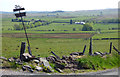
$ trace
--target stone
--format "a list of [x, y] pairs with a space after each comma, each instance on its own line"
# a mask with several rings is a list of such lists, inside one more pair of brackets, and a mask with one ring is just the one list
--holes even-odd
[[15, 60], [15, 58], [11, 57], [12, 58], [8, 58], [9, 63], [10, 62], [14, 62]]
[[84, 56], [77, 56], [74, 58], [82, 58]]
[[18, 57], [15, 61], [16, 64], [22, 65], [24, 63], [22, 62], [21, 61]]
[[71, 56], [74, 55], [79, 55], [79, 53], [78, 52], [74, 52], [70, 54]]
[[62, 57], [62, 60], [66, 60], [66, 56], [64, 54]]
[[65, 68], [65, 64], [57, 62], [55, 63], [56, 67], [57, 68], [64, 69]]
[[47, 60], [45, 59], [47, 58], [40, 58], [40, 60], [42, 63], [47, 69], [48, 70], [44, 69], [43, 70], [43, 71], [47, 72], [51, 73], [49, 72], [54, 72], [54, 71]]
[[110, 53], [104, 52], [103, 55], [108, 55]]
[[22, 61], [18, 58], [14, 61], [19, 62], [20, 62]]
[[45, 58], [40, 58], [41, 63], [42, 62], [45, 67], [48, 67], [52, 69], [52, 68], [49, 63]]
[[70, 56], [69, 55], [69, 59], [70, 61], [74, 60], [74, 57]]
[[94, 52], [94, 55], [98, 55], [102, 56], [101, 53], [97, 52]]
[[67, 61], [66, 60], [62, 60], [62, 64], [63, 63], [67, 65]]
[[36, 66], [36, 70], [38, 71], [42, 71], [44, 69], [42, 67]]
[[79, 69], [76, 69], [72, 68], [71, 71], [73, 71], [74, 73]]
[[16, 62], [16, 64], [23, 65], [23, 62]]
[[84, 55], [84, 53], [83, 52], [79, 52], [79, 55]]
[[62, 60], [57, 60], [56, 62], [62, 63]]
[[7, 61], [7, 58], [1, 56], [0, 59]]
[[23, 66], [22, 69], [24, 72], [26, 69], [26, 67]]
[[34, 61], [34, 62], [38, 64], [39, 62], [40, 61], [36, 59], [32, 61]]
[[35, 71], [32, 69], [28, 69], [29, 72], [33, 73]]
[[55, 71], [49, 68], [47, 68], [47, 72], [50, 73]]
[[30, 61], [30, 57], [31, 58], [33, 57], [28, 53], [23, 53], [21, 57], [21, 61]]
[[33, 57], [28, 53], [24, 53], [23, 56], [31, 58], [29, 57]]
[[78, 55], [72, 55], [72, 57], [76, 58]]
[[28, 65], [25, 65], [22, 67], [23, 71], [27, 70], [32, 73], [35, 71]]
[[47, 60], [53, 63], [55, 63], [55, 61], [57, 61], [56, 57], [52, 56], [50, 56], [46, 58]]
[[63, 73], [63, 71], [59, 68], [56, 68], [54, 69], [60, 73]]
[[29, 65], [24, 65], [23, 67], [27, 68], [32, 69]]
[[60, 60], [60, 57], [56, 55], [52, 50], [51, 52], [56, 58]]

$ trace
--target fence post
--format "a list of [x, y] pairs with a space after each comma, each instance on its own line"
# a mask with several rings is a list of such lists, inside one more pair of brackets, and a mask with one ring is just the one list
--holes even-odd
[[60, 59], [60, 57], [56, 55], [52, 50], [51, 53], [55, 56], [56, 56], [57, 59]]
[[115, 47], [114, 45], [113, 48], [113, 49], [118, 52], [119, 56], [120, 55], [120, 51], [116, 48]]
[[85, 44], [83, 51], [83, 56], [86, 48], [86, 45]]
[[112, 48], [112, 42], [110, 42], [110, 49], [109, 54], [111, 54]]
[[26, 44], [27, 43], [23, 42], [21, 44], [20, 56], [20, 60], [22, 60], [22, 54], [26, 52], [25, 51]]
[[89, 51], [89, 55], [92, 55], [92, 38], [90, 38], [90, 46]]

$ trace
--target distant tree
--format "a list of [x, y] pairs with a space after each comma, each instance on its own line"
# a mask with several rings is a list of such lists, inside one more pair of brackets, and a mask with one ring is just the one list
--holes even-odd
[[52, 31], [55, 31], [53, 28]]
[[76, 28], [73, 28], [73, 31], [76, 31]]
[[30, 24], [30, 28], [33, 28], [35, 26], [32, 24]]
[[100, 15], [101, 16], [103, 16], [103, 12], [101, 10]]
[[2, 32], [4, 29], [5, 28], [2, 28]]
[[92, 24], [87, 23], [83, 25], [82, 30], [83, 31], [92, 31], [93, 29], [93, 28]]
[[37, 22], [36, 21], [35, 26], [39, 26], [43, 24], [41, 22]]
[[72, 24], [72, 20], [70, 20], [70, 24]]
[[19, 24], [14, 24], [14, 30], [22, 30], [23, 28], [21, 24], [17, 25]]
[[86, 22], [86, 20], [83, 20], [83, 22]]
[[30, 25], [25, 25], [27, 29], [30, 28]]
[[8, 28], [8, 30], [11, 30], [11, 28]]

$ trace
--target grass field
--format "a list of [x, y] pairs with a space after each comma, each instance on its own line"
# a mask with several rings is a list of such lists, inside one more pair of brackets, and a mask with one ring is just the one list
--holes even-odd
[[[68, 55], [73, 52], [82, 52], [85, 44], [87, 47], [85, 53], [85, 55], [88, 55], [89, 51], [89, 42], [90, 42], [89, 38], [93, 35], [92, 37], [93, 39], [110, 38], [120, 38], [120, 36], [118, 36], [120, 31], [118, 30], [110, 30], [113, 28], [118, 28], [118, 24], [117, 23], [111, 24], [112, 23], [103, 24], [97, 23], [93, 24], [93, 31], [81, 31], [83, 26], [83, 25], [78, 24], [62, 23], [51, 23], [51, 24], [27, 29], [28, 36], [32, 38], [29, 38], [31, 47], [32, 54], [37, 57], [47, 57], [51, 55], [50, 51], [54, 51], [57, 55], [61, 57], [64, 55]], [[10, 16], [5, 14], [3, 17], [2, 22], [2, 30], [3, 35], [2, 40], [2, 56], [9, 58], [14, 56], [15, 57], [19, 57], [20, 55], [21, 42], [27, 42], [27, 41], [24, 34], [24, 30], [16, 31], [18, 30], [13, 30], [14, 23], [15, 24], [20, 24], [17, 22], [11, 22], [11, 20], [13, 16], [12, 15]], [[84, 13], [80, 12], [74, 12], [56, 13], [37, 13], [31, 14], [33, 13], [28, 14], [29, 17], [26, 17], [27, 20], [36, 19], [40, 19], [48, 21], [58, 21], [69, 22], [70, 20], [70, 19], [78, 21], [87, 20], [91, 20], [93, 19], [97, 21], [104, 20], [102, 19], [114, 18], [115, 14], [114, 11], [111, 12], [110, 13], [108, 9], [107, 12], [106, 11], [102, 12], [105, 14], [102, 17], [100, 16], [99, 15], [101, 11], [94, 11], [96, 12], [90, 11], [85, 11]], [[88, 56], [84, 58], [83, 59], [84, 61], [88, 60], [86, 63], [88, 62], [89, 65], [90, 60], [92, 61], [94, 65], [96, 65], [95, 61], [96, 62], [99, 64], [102, 69], [103, 67], [101, 66], [105, 66], [105, 68], [113, 68], [119, 66], [114, 64], [118, 63], [115, 61], [118, 61], [115, 54], [117, 54], [117, 52], [116, 51], [112, 49], [112, 55], [114, 55], [113, 58], [110, 58], [111, 55], [108, 56], [109, 59], [108, 60], [112, 61], [113, 65], [112, 67], [106, 60], [98, 57], [93, 57]], [[110, 42], [112, 42], [114, 46], [118, 49], [119, 40], [93, 40], [93, 53], [98, 51], [103, 52], [109, 52], [110, 46]], [[75, 35], [78, 34], [84, 34], [86, 33], [90, 35], [91, 36]], [[28, 52], [27, 46], [25, 52]], [[100, 29], [100, 32], [99, 32], [95, 30]], [[54, 14], [56, 16], [48, 16]], [[81, 57], [78, 61], [81, 61], [82, 59]], [[102, 59], [103, 60], [104, 60], [101, 64], [100, 63]], [[77, 30], [73, 31], [73, 29], [74, 28]], [[96, 58], [100, 60], [97, 61], [96, 61]], [[80, 38], [75, 38], [75, 37], [79, 37]], [[108, 11], [110, 14], [107, 13]], [[62, 37], [64, 38], [59, 38]]]
[[[82, 52], [83, 50], [84, 45], [87, 45], [86, 54], [88, 54], [89, 48], [89, 40], [81, 39], [70, 39], [64, 38], [66, 39], [62, 38], [63, 39], [57, 38], [58, 39], [52, 38], [30, 38], [30, 42], [33, 55], [37, 56], [39, 53], [41, 56], [42, 57], [50, 56], [50, 55], [48, 51], [50, 51], [50, 47], [52, 51], [55, 51], [55, 53], [62, 57], [62, 55], [68, 55], [72, 52]], [[19, 53], [20, 49], [20, 45], [22, 41], [26, 41], [26, 38], [15, 38], [3, 37], [2, 40], [3, 38], [2, 42], [3, 42], [2, 46], [3, 44], [2, 48], [3, 56], [8, 57], [15, 56], [19, 55], [20, 51]], [[94, 51], [108, 52], [109, 50], [109, 46], [110, 42], [113, 42], [113, 45], [117, 47], [118, 49], [118, 40], [93, 40], [93, 51], [96, 52]], [[113, 53], [117, 53], [113, 50], [112, 51]], [[27, 53], [27, 49], [26, 47], [26, 51]], [[7, 54], [9, 51], [9, 55]]]

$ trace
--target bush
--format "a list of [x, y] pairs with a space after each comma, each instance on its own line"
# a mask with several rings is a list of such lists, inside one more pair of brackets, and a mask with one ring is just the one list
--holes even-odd
[[22, 25], [14, 24], [14, 30], [22, 30], [23, 28], [23, 26]]
[[120, 59], [119, 61], [120, 57], [118, 54], [113, 54], [111, 55], [106, 55], [106, 57], [96, 56], [87, 56], [82, 58], [78, 58], [77, 60], [78, 64], [78, 68], [80, 69], [84, 69], [82, 68], [87, 69], [92, 69], [96, 70], [109, 68], [118, 67], [120, 66], [119, 63], [120, 65]]
[[72, 24], [72, 20], [70, 20], [70, 24]]
[[83, 25], [82, 31], [92, 31], [93, 29], [93, 28], [92, 24], [87, 23]]
[[73, 28], [73, 31], [76, 31], [76, 28]]

